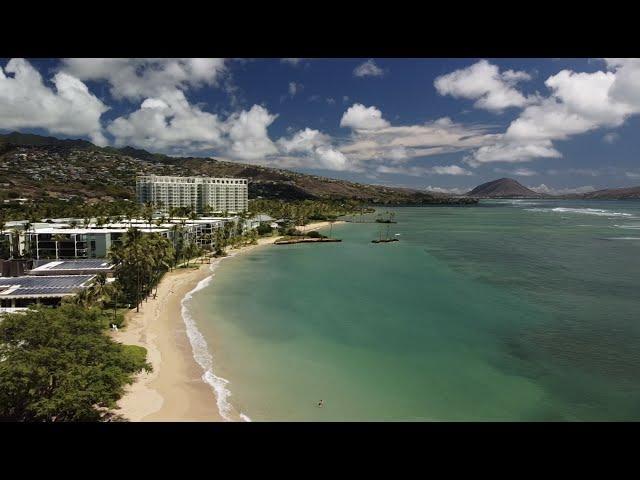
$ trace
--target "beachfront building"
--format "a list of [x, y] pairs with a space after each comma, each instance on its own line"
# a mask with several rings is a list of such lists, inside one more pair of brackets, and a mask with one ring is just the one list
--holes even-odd
[[[211, 245], [217, 229], [223, 229], [226, 224], [231, 223], [234, 227], [231, 233], [235, 232], [235, 227], [240, 220], [238, 216], [224, 217], [200, 217], [195, 219], [176, 217], [171, 218], [161, 217], [150, 223], [159, 228], [166, 228], [169, 232], [168, 238], [176, 241], [180, 238], [187, 242], [193, 242], [200, 246]], [[142, 228], [149, 225], [147, 220], [134, 219], [126, 223], [137, 228]]]
[[[112, 246], [122, 241], [129, 228], [136, 228], [143, 234], [156, 233], [172, 241], [174, 246], [181, 240], [188, 243], [192, 242], [201, 247], [212, 246], [217, 229], [223, 229], [228, 223], [233, 227], [227, 230], [232, 236], [236, 234], [238, 224], [241, 220], [239, 216], [219, 217], [200, 217], [195, 219], [161, 216], [151, 220], [130, 218], [123, 220], [119, 217], [110, 221], [97, 223], [97, 219], [49, 219], [45, 222], [31, 223], [24, 221], [12, 222], [11, 230], [0, 233], [0, 259], [8, 259], [27, 258], [35, 260], [95, 259], [106, 258]], [[82, 225], [82, 227], [74, 227], [70, 225]]]
[[105, 259], [73, 259], [71, 260], [61, 260], [57, 261], [43, 260], [33, 260], [33, 267], [25, 273], [28, 275], [35, 276], [53, 276], [76, 275], [96, 275], [102, 273], [108, 277], [112, 276], [114, 266]]
[[[62, 276], [32, 276], [0, 277], [0, 310], [20, 308], [24, 308], [32, 304], [58, 305], [64, 297], [75, 295], [82, 290], [88, 287], [95, 276], [91, 275], [66, 275]], [[12, 311], [8, 310], [4, 313]]]
[[[245, 228], [250, 229], [248, 230], [256, 228], [262, 224], [267, 224], [271, 225], [274, 221], [274, 218], [266, 214], [259, 214], [253, 217], [252, 217], [245, 220]], [[277, 224], [276, 227], [277, 229]]]
[[[26, 238], [26, 251], [30, 253], [31, 258], [38, 260], [43, 259], [105, 258], [112, 246], [122, 241], [127, 229], [123, 226], [116, 228], [64, 228], [49, 226], [45, 228], [39, 228], [23, 233]], [[171, 237], [168, 228], [153, 228], [140, 228], [141, 233], [157, 233], [167, 238]]]
[[248, 183], [247, 179], [233, 178], [189, 177], [148, 175], [136, 178], [136, 195], [139, 203], [149, 203], [167, 212], [170, 208], [192, 208], [196, 213], [215, 212], [228, 212], [237, 213], [246, 211], [248, 207]]

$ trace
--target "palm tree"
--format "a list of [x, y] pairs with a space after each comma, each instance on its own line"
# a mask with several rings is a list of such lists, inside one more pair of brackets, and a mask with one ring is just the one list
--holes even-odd
[[176, 216], [177, 212], [177, 208], [175, 207], [171, 207], [169, 210], [169, 222], [172, 223], [174, 217]]
[[215, 254], [217, 256], [225, 255], [225, 247], [224, 230], [222, 227], [218, 227], [215, 232], [214, 244]]
[[177, 254], [176, 246], [176, 242], [180, 228], [180, 225], [176, 224], [173, 224], [171, 228], [172, 236], [172, 241], [173, 247]]
[[[28, 234], [32, 227], [32, 224], [30, 220], [27, 220], [24, 224], [23, 226], [25, 235], [25, 252], [27, 252], [30, 256], [34, 256], [33, 255], [31, 251], [31, 239], [29, 234], [28, 236]], [[37, 243], [37, 238], [36, 241]]]
[[21, 231], [17, 228], [13, 228], [11, 231], [11, 235], [10, 239], [11, 245], [11, 251], [10, 258], [15, 258], [20, 256], [20, 251], [19, 247]]
[[88, 287], [76, 293], [74, 297], [70, 300], [74, 303], [83, 307], [89, 307], [92, 303], [91, 297]]
[[85, 289], [86, 295], [86, 300], [90, 306], [98, 302], [103, 305], [108, 298], [109, 294], [109, 286], [107, 282], [106, 274], [100, 271], [89, 287]]
[[249, 238], [250, 244], [254, 245], [258, 243], [257, 240], [258, 234], [257, 236], [257, 232], [255, 229], [251, 229], [249, 233]]
[[[4, 253], [4, 248], [8, 248], [7, 253], [8, 256], [10, 256], [10, 247], [6, 247], [6, 243], [7, 241], [4, 234], [4, 228], [6, 227], [6, 223], [4, 217], [0, 217], [0, 245], [5, 245], [0, 253], [0, 255]], [[10, 239], [9, 242], [10, 244]]]
[[118, 299], [121, 293], [121, 289], [118, 283], [114, 281], [106, 285], [107, 289], [106, 293], [108, 298], [113, 304], [113, 323], [116, 324], [117, 312]]
[[[195, 221], [198, 217], [198, 216], [195, 210], [191, 210], [191, 211], [189, 214], [189, 218], [191, 221]], [[198, 230], [196, 225], [193, 225], [192, 228], [192, 232], [194, 232], [194, 237], [197, 236], [198, 232]]]
[[56, 259], [59, 259], [59, 242], [66, 240], [66, 239], [65, 235], [61, 234], [55, 234], [53, 237], [53, 238], [55, 242], [56, 255]]
[[143, 215], [148, 224], [149, 228], [150, 229], [151, 229], [151, 225], [153, 218], [153, 209], [151, 205], [152, 204], [145, 204], [144, 208], [143, 209]]

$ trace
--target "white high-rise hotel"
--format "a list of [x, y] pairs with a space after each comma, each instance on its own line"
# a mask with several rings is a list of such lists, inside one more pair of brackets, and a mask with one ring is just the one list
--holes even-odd
[[152, 175], [136, 177], [136, 191], [138, 203], [152, 203], [157, 207], [166, 210], [173, 207], [193, 207], [197, 213], [205, 212], [205, 207], [209, 207], [211, 212], [225, 212], [236, 213], [246, 211], [248, 207], [248, 183], [247, 179], [230, 178], [161, 176]]

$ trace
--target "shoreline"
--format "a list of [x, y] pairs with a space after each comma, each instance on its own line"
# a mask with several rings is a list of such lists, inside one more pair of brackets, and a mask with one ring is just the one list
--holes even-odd
[[[147, 349], [147, 360], [153, 367], [153, 372], [141, 372], [135, 376], [134, 383], [126, 387], [126, 392], [118, 402], [118, 409], [114, 411], [130, 421], [208, 421], [249, 420], [242, 412], [225, 412], [225, 380], [213, 375], [213, 358], [193, 321], [189, 318], [186, 303], [196, 291], [207, 286], [212, 279], [214, 270], [221, 261], [266, 245], [273, 244], [280, 236], [258, 238], [258, 244], [228, 250], [228, 256], [214, 259], [210, 263], [194, 264], [195, 268], [176, 269], [165, 274], [158, 286], [156, 299], [150, 298], [142, 304], [138, 313], [133, 310], [126, 314], [126, 326], [117, 332], [109, 332], [110, 337], [121, 343], [141, 346]], [[304, 232], [329, 227], [329, 222], [315, 222], [298, 229]], [[345, 223], [337, 220], [334, 224]]]

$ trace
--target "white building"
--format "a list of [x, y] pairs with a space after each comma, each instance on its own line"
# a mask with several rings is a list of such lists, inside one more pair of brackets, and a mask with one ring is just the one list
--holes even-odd
[[70, 260], [61, 260], [57, 261], [43, 260], [33, 260], [33, 268], [27, 271], [25, 275], [38, 276], [56, 276], [79, 275], [96, 275], [101, 273], [108, 277], [112, 276], [114, 265], [105, 259], [74, 259]]
[[[216, 230], [224, 228], [225, 224], [230, 223], [234, 226], [230, 234], [235, 235], [237, 225], [240, 220], [238, 216], [229, 217], [200, 217], [196, 219], [159, 217], [151, 221], [140, 219], [117, 220], [98, 225], [94, 221], [85, 225], [83, 219], [50, 219], [46, 222], [33, 223], [25, 230], [26, 221], [7, 222], [12, 229], [0, 233], [0, 259], [17, 258], [22, 255], [37, 260], [54, 260], [77, 259], [106, 258], [111, 247], [122, 240], [129, 228], [136, 227], [142, 234], [155, 233], [172, 241], [174, 246], [180, 238], [188, 242], [194, 242], [201, 247], [213, 245]], [[84, 224], [80, 227], [70, 227], [71, 223]]]
[[[26, 240], [23, 254], [27, 252], [32, 258], [37, 260], [44, 259], [105, 258], [113, 245], [122, 241], [127, 231], [127, 227], [123, 226], [118, 228], [63, 228], [57, 227], [37, 228], [32, 231], [28, 231], [23, 234]], [[138, 228], [143, 233], [157, 233], [166, 238], [170, 238], [170, 231], [166, 228]]]
[[235, 213], [247, 211], [248, 205], [248, 183], [247, 179], [230, 178], [193, 177], [163, 176], [149, 175], [136, 178], [136, 195], [139, 203], [150, 203], [165, 210], [171, 208], [190, 207], [200, 214], [208, 209], [212, 212], [231, 212]]

